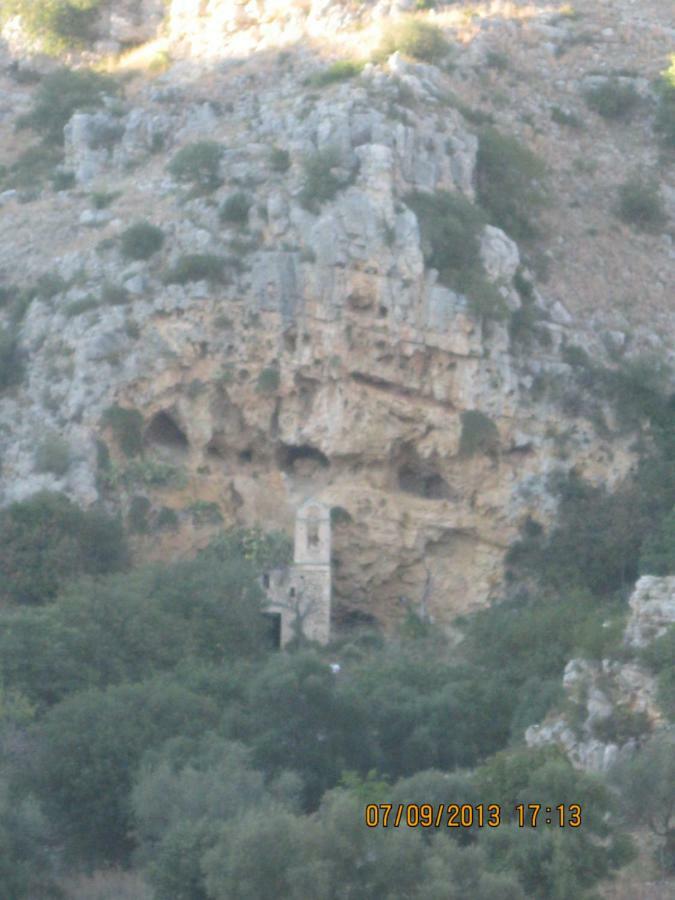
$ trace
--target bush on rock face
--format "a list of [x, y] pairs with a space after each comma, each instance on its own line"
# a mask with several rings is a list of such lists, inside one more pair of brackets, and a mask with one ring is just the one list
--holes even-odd
[[640, 103], [640, 96], [633, 85], [616, 80], [609, 80], [587, 90], [585, 94], [585, 99], [588, 106], [604, 118], [610, 120], [627, 120], [633, 115]]
[[397, 51], [418, 60], [429, 63], [437, 63], [442, 60], [448, 55], [450, 47], [439, 27], [416, 19], [411, 19], [395, 24], [386, 30], [376, 55], [377, 61], [383, 61]]
[[161, 228], [146, 222], [138, 222], [124, 231], [121, 236], [121, 250], [124, 257], [131, 260], [146, 260], [161, 249], [164, 242], [164, 234]]
[[95, 39], [95, 28], [103, 0], [5, 0], [0, 11], [0, 19], [13, 15], [20, 15], [23, 27], [30, 37], [37, 40], [46, 52], [55, 55], [68, 49], [86, 46]]
[[644, 177], [640, 175], [635, 175], [624, 183], [619, 190], [618, 215], [625, 222], [642, 231], [657, 233], [661, 231], [667, 222], [667, 217], [663, 201], [656, 181]]
[[227, 263], [224, 258], [210, 254], [187, 254], [180, 257], [165, 278], [166, 284], [185, 284], [198, 281], [207, 281], [213, 284], [218, 283], [223, 284], [226, 280], [225, 268]]
[[488, 128], [481, 133], [476, 169], [477, 200], [490, 216], [490, 221], [518, 240], [533, 238], [538, 234], [535, 218], [536, 214], [545, 203], [546, 193], [543, 184], [546, 170], [544, 164], [535, 154], [513, 137], [502, 134], [493, 128]]
[[176, 181], [191, 186], [194, 193], [209, 193], [216, 189], [221, 183], [220, 172], [220, 162], [224, 151], [221, 145], [212, 141], [201, 141], [189, 144], [181, 149], [174, 157], [169, 165], [169, 172]]
[[67, 68], [63, 68], [44, 78], [36, 92], [33, 108], [24, 116], [19, 119], [19, 126], [32, 128], [40, 134], [46, 143], [63, 145], [64, 139], [64, 128], [74, 113], [78, 111], [95, 109], [102, 106], [105, 95], [114, 95], [119, 93], [119, 88], [114, 79], [107, 75], [85, 69], [74, 71]]
[[659, 86], [659, 105], [655, 125], [661, 144], [665, 150], [675, 151], [675, 54], [671, 59], [671, 65], [663, 74]]

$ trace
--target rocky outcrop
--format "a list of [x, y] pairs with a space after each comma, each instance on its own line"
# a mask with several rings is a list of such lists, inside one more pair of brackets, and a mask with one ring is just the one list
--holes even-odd
[[630, 599], [631, 614], [625, 632], [626, 645], [639, 648], [643, 647], [659, 637], [675, 622], [675, 576], [665, 577], [644, 576], [638, 581]]
[[[529, 747], [555, 744], [561, 747], [574, 765], [590, 771], [606, 771], [622, 754], [631, 752], [646, 732], [662, 724], [662, 716], [656, 704], [656, 680], [636, 662], [624, 662], [606, 659], [599, 661], [572, 659], [566, 664], [563, 679], [567, 710], [527, 729], [524, 737]], [[658, 578], [649, 576], [638, 581], [630, 599], [631, 613], [623, 635], [627, 647], [641, 648], [653, 641], [675, 623], [675, 577]]]
[[[109, 102], [100, 112], [77, 112], [66, 129], [66, 164], [76, 177], [76, 189], [24, 203], [18, 194], [4, 196], [0, 226], [0, 270], [4, 285], [33, 283], [46, 274], [54, 289], [38, 292], [17, 328], [18, 350], [26, 371], [23, 383], [0, 395], [0, 503], [9, 503], [43, 487], [64, 490], [86, 504], [101, 500], [126, 514], [135, 498], [149, 500], [152, 522], [175, 518], [178, 526], [138, 540], [138, 557], [193, 552], [218, 527], [191, 514], [197, 504], [214, 504], [222, 521], [290, 528], [298, 504], [310, 494], [343, 512], [333, 541], [336, 608], [393, 621], [424, 596], [426, 613], [441, 623], [482, 604], [501, 589], [503, 556], [529, 515], [544, 523], [556, 513], [548, 479], [560, 467], [611, 484], [623, 476], [634, 460], [630, 436], [601, 434], [588, 419], [570, 412], [563, 421], [559, 405], [532, 390], [546, 378], [573, 390], [572, 370], [559, 353], [566, 342], [585, 348], [595, 359], [607, 359], [604, 330], [570, 312], [565, 301], [525, 267], [516, 242], [491, 223], [479, 235], [483, 267], [512, 311], [523, 303], [515, 282], [529, 284], [539, 337], [522, 349], [502, 321], [487, 321], [425, 264], [418, 219], [405, 200], [412, 191], [450, 191], [474, 199], [477, 129], [452, 98], [448, 72], [394, 55], [383, 65], [368, 64], [353, 79], [318, 88], [312, 79], [327, 63], [304, 44], [284, 54], [266, 52], [320, 27], [326, 35], [340, 17], [361, 14], [352, 4], [210, 3], [197, 5], [175, 1], [170, 22], [178, 64], [154, 80], [136, 80], [126, 102]], [[221, 145], [220, 186], [206, 197], [170, 178], [167, 164], [178, 150], [199, 139]], [[144, 460], [126, 460], [102, 414], [113, 403], [143, 414]], [[129, 261], [119, 250], [122, 232], [141, 218], [163, 229], [164, 246], [147, 260]], [[209, 255], [221, 263], [220, 277], [174, 284], [168, 275], [186, 253]], [[70, 447], [70, 466], [57, 473], [37, 469], [34, 450], [46, 433], [57, 433]], [[489, 418], [497, 436], [489, 453], [462, 451], [467, 411]], [[245, 223], [220, 219], [219, 210], [228, 199], [244, 194], [248, 211]], [[307, 197], [307, 163], [320, 160], [332, 192], [319, 183]], [[15, 85], [18, 112], [30, 98]], [[0, 315], [9, 328], [9, 306]]]

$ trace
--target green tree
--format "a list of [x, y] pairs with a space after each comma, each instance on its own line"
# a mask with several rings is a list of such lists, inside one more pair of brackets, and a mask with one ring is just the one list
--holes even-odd
[[30, 768], [24, 775], [24, 783], [34, 789], [46, 812], [57, 827], [72, 857], [101, 863], [125, 861], [132, 847], [130, 835], [131, 819], [130, 796], [134, 774], [145, 752], [178, 734], [194, 735], [213, 727], [218, 719], [217, 710], [211, 702], [166, 679], [158, 678], [147, 682], [115, 686], [103, 691], [94, 689], [76, 694], [51, 709], [36, 728], [34, 756], [29, 761]]
[[146, 753], [132, 797], [136, 831], [140, 845], [138, 858], [144, 862], [158, 900], [200, 900], [207, 897], [201, 864], [204, 853], [216, 843], [223, 825], [236, 822], [252, 809], [269, 805], [273, 800], [261, 774], [251, 768], [250, 753], [243, 745], [229, 742], [212, 733], [195, 739], [181, 738], [172, 739], [160, 749]]
[[620, 759], [610, 772], [610, 779], [616, 790], [618, 802], [624, 819], [628, 827], [644, 825], [662, 840], [662, 847], [659, 853], [659, 859], [664, 870], [675, 872], [675, 729], [669, 728], [657, 733], [634, 755]]
[[11, 900], [32, 900], [37, 897], [43, 898], [56, 897], [57, 854], [56, 850], [57, 844], [56, 836], [33, 797], [28, 795], [17, 797], [11, 795], [6, 780], [0, 777], [0, 895]]
[[288, 768], [300, 773], [304, 783], [304, 801], [308, 807], [315, 806], [325, 790], [338, 782], [344, 769], [367, 770], [368, 761], [364, 738], [367, 728], [363, 710], [353, 693], [338, 691], [335, 676], [328, 665], [310, 650], [289, 655], [273, 656], [252, 678], [246, 697], [246, 713], [238, 724], [236, 734], [251, 744], [255, 765], [272, 776]]
[[102, 106], [105, 95], [114, 95], [119, 93], [119, 86], [111, 77], [88, 69], [72, 70], [64, 68], [49, 75], [42, 80], [36, 92], [32, 109], [18, 121], [21, 126], [32, 128], [40, 134], [46, 143], [60, 145], [64, 144], [64, 128], [74, 113], [78, 111], [87, 111]]
[[169, 166], [169, 172], [176, 181], [191, 186], [194, 193], [209, 193], [216, 189], [221, 183], [220, 172], [220, 164], [224, 149], [220, 144], [212, 141], [199, 141], [185, 146], [174, 156]]
[[61, 493], [39, 492], [29, 499], [12, 504], [0, 512], [0, 603], [38, 604], [53, 599], [61, 585], [81, 574], [101, 574], [118, 570], [127, 563], [127, 550], [121, 524], [97, 509], [83, 511]]
[[139, 681], [158, 673], [171, 671], [182, 661], [192, 659], [220, 663], [261, 654], [264, 644], [260, 602], [262, 594], [251, 566], [238, 560], [226, 562], [211, 558], [203, 561], [148, 568], [100, 579], [83, 579], [69, 586], [53, 604], [41, 609], [21, 609], [6, 617], [0, 637], [0, 675], [41, 708], [49, 706], [82, 689]]
[[640, 574], [664, 576], [675, 574], [675, 508], [666, 516], [657, 529], [647, 538], [642, 546], [639, 564]]
[[495, 128], [487, 128], [481, 133], [476, 166], [476, 184], [479, 203], [489, 214], [494, 223], [517, 239], [534, 238], [538, 232], [535, 215], [543, 207], [546, 197], [544, 182], [546, 171], [544, 164], [536, 155], [514, 138], [500, 133]]

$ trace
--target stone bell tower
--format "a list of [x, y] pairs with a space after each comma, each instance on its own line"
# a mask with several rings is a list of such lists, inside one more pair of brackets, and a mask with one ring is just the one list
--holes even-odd
[[295, 532], [294, 562], [290, 580], [291, 606], [295, 606], [295, 614], [305, 636], [320, 643], [327, 643], [330, 637], [331, 584], [331, 529], [330, 508], [321, 502], [309, 499], [299, 508], [296, 515]]
[[309, 499], [299, 508], [296, 514], [293, 564], [286, 570], [267, 573], [263, 576], [263, 584], [268, 596], [267, 612], [276, 617], [278, 641], [282, 647], [294, 638], [301, 635], [310, 640], [325, 644], [330, 640], [331, 589], [331, 527], [330, 508], [321, 502]]

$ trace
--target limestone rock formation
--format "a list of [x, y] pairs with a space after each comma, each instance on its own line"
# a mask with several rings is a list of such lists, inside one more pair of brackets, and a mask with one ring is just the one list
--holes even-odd
[[[391, 622], [428, 592], [427, 613], [439, 623], [483, 604], [501, 589], [504, 553], [529, 517], [550, 522], [557, 504], [549, 489], [550, 475], [562, 468], [610, 485], [623, 477], [635, 460], [631, 435], [598, 427], [582, 412], [562, 411], [559, 397], [580, 392], [561, 350], [571, 344], [606, 362], [646, 348], [669, 352], [668, 315], [658, 310], [660, 277], [632, 272], [655, 309], [649, 329], [602, 315], [598, 298], [614, 271], [596, 277], [598, 252], [581, 273], [565, 262], [566, 248], [555, 228], [538, 262], [554, 270], [548, 282], [526, 262], [524, 249], [491, 221], [480, 234], [480, 252], [485, 273], [511, 312], [518, 312], [525, 291], [535, 313], [532, 340], [519, 343], [506, 319], [492, 321], [426, 263], [420, 222], [407, 200], [411, 193], [449, 191], [474, 201], [480, 117], [457, 97], [483, 91], [475, 72], [494, 34], [508, 37], [517, 26], [511, 20], [469, 24], [468, 38], [455, 41], [456, 70], [393, 56], [321, 87], [315, 80], [334, 57], [377, 42], [378, 22], [409, 3], [172, 1], [166, 21], [167, 72], [132, 77], [125, 99], [75, 113], [65, 129], [66, 166], [75, 179], [74, 189], [35, 195], [25, 188], [0, 194], [0, 285], [8, 290], [43, 283], [16, 325], [9, 304], [0, 310], [0, 323], [14, 334], [24, 379], [0, 393], [0, 503], [5, 504], [43, 488], [64, 490], [86, 505], [100, 501], [126, 514], [135, 497], [148, 498], [157, 533], [136, 542], [139, 558], [194, 552], [222, 524], [259, 524], [291, 529], [295, 510], [309, 495], [342, 512], [333, 532], [334, 606], [337, 615], [356, 612]], [[212, 192], [203, 194], [172, 178], [168, 165], [178, 151], [200, 140], [216, 142], [222, 150]], [[155, 34], [158, 3], [111, 5], [107, 38], [123, 45]], [[143, 457], [127, 459], [104, 413], [112, 406], [141, 412]], [[163, 245], [145, 260], [124, 256], [122, 234], [141, 219], [163, 229]], [[34, 450], [47, 431], [59, 434], [71, 450], [68, 471], [37, 470]], [[29, 108], [33, 88], [1, 74], [0, 108], [4, 126]], [[468, 412], [488, 419], [497, 437], [488, 448], [466, 453]], [[522, 39], [539, 67], [542, 35], [524, 23]], [[217, 526], [193, 514], [200, 504], [215, 505], [221, 520]], [[13, 129], [6, 128], [1, 143], [8, 160], [18, 156]], [[654, 268], [667, 273], [668, 249], [655, 241]], [[589, 284], [587, 310], [580, 309], [581, 282]], [[229, 204], [239, 204], [239, 221], [222, 213]], [[174, 512], [178, 530], [159, 526]], [[535, 111], [550, 120], [549, 106], [542, 100]], [[538, 389], [554, 382], [559, 398]], [[497, 124], [521, 128], [521, 118]]]
[[[630, 753], [644, 732], [662, 724], [662, 717], [656, 703], [656, 681], [639, 663], [605, 659], [600, 662], [573, 658], [566, 665], [563, 678], [563, 686], [567, 700], [568, 712], [552, 716], [541, 724], [531, 726], [526, 730], [525, 737], [528, 746], [555, 744], [561, 747], [575, 766], [592, 771], [606, 771], [622, 753]], [[657, 638], [675, 623], [675, 577], [641, 577], [630, 598], [631, 613], [624, 632], [625, 645], [640, 649]]]

